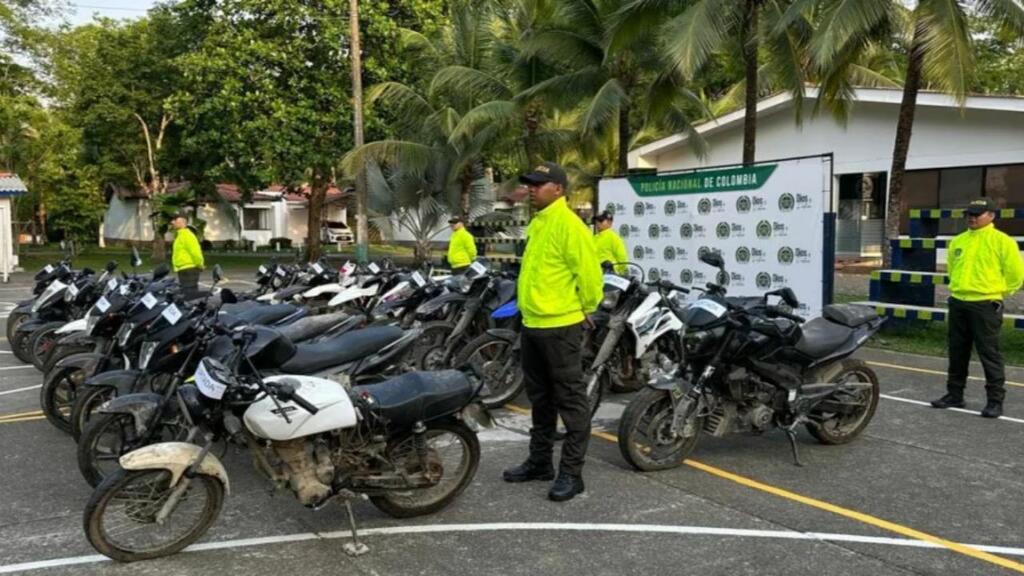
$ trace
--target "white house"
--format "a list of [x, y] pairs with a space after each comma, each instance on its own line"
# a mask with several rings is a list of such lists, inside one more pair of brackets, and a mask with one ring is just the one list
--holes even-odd
[[[217, 197], [197, 205], [197, 216], [206, 222], [204, 239], [212, 242], [245, 241], [254, 246], [268, 245], [272, 238], [290, 238], [295, 246], [304, 245], [307, 237], [308, 209], [308, 190], [288, 191], [282, 186], [272, 186], [253, 193], [245, 203], [238, 187], [230, 184], [219, 184], [216, 189]], [[104, 237], [108, 240], [143, 242], [152, 241], [153, 229], [149, 215], [151, 211], [149, 199], [141, 193], [116, 189], [110, 197], [104, 221]], [[347, 200], [352, 194], [332, 186], [328, 191], [325, 204], [324, 221], [347, 222]]]
[[9, 279], [9, 275], [18, 264], [18, 258], [16, 254], [12, 234], [12, 220], [13, 206], [12, 199], [24, 195], [27, 191], [26, 186], [16, 174], [0, 172], [0, 274], [6, 283]]
[[[828, 113], [812, 114], [818, 91], [813, 87], [807, 88], [801, 124], [797, 124], [792, 95], [785, 93], [766, 98], [758, 103], [757, 160], [765, 160], [833, 153], [834, 201], [837, 212], [837, 254], [841, 256], [873, 256], [880, 253], [894, 138], [902, 90], [857, 88], [852, 113], [845, 126]], [[983, 195], [993, 197], [1003, 208], [1024, 208], [1024, 98], [1000, 96], [970, 96], [962, 109], [949, 96], [923, 91], [918, 98], [904, 184], [901, 234], [908, 234], [907, 211], [912, 208], [953, 208], [965, 206], [969, 199]], [[674, 135], [637, 148], [629, 154], [629, 168], [653, 168], [660, 172], [739, 163], [742, 157], [743, 109], [695, 127], [710, 145], [706, 157], [697, 157], [685, 135]], [[941, 235], [951, 235], [963, 230], [963, 222], [942, 222]], [[999, 225], [1013, 235], [1024, 235], [1024, 222], [1006, 222]]]

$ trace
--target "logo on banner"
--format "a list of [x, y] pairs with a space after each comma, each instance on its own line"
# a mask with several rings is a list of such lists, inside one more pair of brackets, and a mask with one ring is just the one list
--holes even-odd
[[645, 207], [643, 202], [635, 202], [633, 210], [634, 216], [641, 217], [645, 215]]
[[751, 208], [751, 200], [749, 196], [743, 195], [738, 198], [736, 202], [736, 210], [738, 213], [743, 214], [750, 212]]
[[746, 247], [741, 246], [736, 250], [735, 257], [736, 262], [740, 264], [746, 264], [750, 262], [751, 256], [750, 249]]
[[607, 212], [614, 217], [616, 214], [620, 209], [617, 209], [617, 205], [614, 203], [608, 203], [605, 207], [605, 211]]
[[676, 250], [673, 246], [669, 246], [664, 249], [664, 253], [663, 253], [665, 261], [674, 261], [676, 258]]
[[698, 213], [702, 215], [710, 214], [712, 207], [712, 201], [707, 198], [701, 198], [698, 203]]
[[792, 193], [784, 193], [779, 197], [778, 204], [779, 210], [783, 212], [788, 212], [792, 211], [796, 204], [796, 201]]
[[656, 224], [651, 224], [648, 229], [648, 234], [649, 238], [654, 239], [659, 238], [660, 234], [660, 226]]
[[756, 275], [755, 280], [756, 287], [761, 290], [767, 290], [771, 288], [772, 284], [772, 277], [770, 273], [765, 272], [761, 272]]
[[756, 234], [758, 238], [762, 239], [766, 239], [771, 237], [773, 228], [771, 222], [767, 220], [761, 220], [756, 227]]
[[755, 247], [750, 247], [750, 258], [751, 262], [765, 262], [765, 254], [763, 250], [759, 248]]
[[634, 259], [638, 260], [642, 260], [644, 256], [644, 250], [642, 246], [636, 246], [633, 251], [633, 255]]
[[786, 276], [778, 274], [772, 274], [772, 284], [776, 286], [784, 286], [788, 285], [788, 279]]
[[743, 238], [745, 235], [745, 230], [742, 224], [737, 223], [733, 223], [730, 225], [731, 233], [732, 237], [739, 238]]
[[716, 283], [722, 286], [730, 286], [730, 276], [727, 272], [723, 270], [719, 270], [716, 276]]
[[776, 237], [786, 237], [788, 234], [788, 227], [784, 222], [772, 221], [772, 235]]
[[697, 255], [699, 259], [706, 255], [710, 253], [721, 255], [720, 249], [716, 248], [712, 248], [705, 246], [701, 246], [698, 250]]
[[630, 235], [630, 226], [627, 224], [622, 224], [619, 228], [619, 235], [623, 238], [628, 238]]
[[688, 269], [683, 269], [680, 273], [680, 283], [683, 285], [692, 285], [693, 281], [693, 272]]
[[777, 254], [777, 258], [779, 263], [785, 265], [792, 264], [795, 258], [795, 254], [793, 248], [786, 246], [781, 247]]
[[731, 272], [728, 274], [729, 282], [733, 287], [744, 287], [745, 283], [745, 279], [743, 275], [737, 272]]
[[762, 211], [766, 210], [767, 206], [767, 202], [765, 198], [756, 196], [751, 199], [751, 203], [753, 211]]
[[725, 222], [720, 222], [716, 227], [716, 236], [720, 239], [725, 239], [729, 238], [730, 234], [730, 227], [729, 223]]
[[670, 200], [665, 203], [664, 208], [664, 212], [665, 216], [671, 216], [675, 215], [677, 206], [674, 200]]
[[651, 282], [657, 282], [661, 279], [661, 275], [658, 269], [652, 269], [648, 271], [648, 276]]
[[805, 194], [801, 194], [797, 193], [796, 196], [796, 209], [807, 209], [813, 207], [813, 202], [811, 197]]
[[694, 235], [694, 228], [692, 224], [686, 223], [680, 226], [680, 237], [686, 239], [691, 239]]

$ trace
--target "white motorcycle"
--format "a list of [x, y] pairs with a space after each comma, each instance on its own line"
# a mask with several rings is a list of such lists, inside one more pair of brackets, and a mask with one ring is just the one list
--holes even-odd
[[[225, 438], [247, 445], [258, 469], [280, 489], [289, 489], [304, 506], [320, 509], [334, 499], [346, 505], [354, 539], [345, 549], [354, 555], [367, 551], [358, 540], [349, 500], [367, 496], [374, 505], [393, 517], [411, 517], [436, 512], [451, 503], [471, 482], [479, 465], [480, 449], [475, 430], [491, 424], [487, 411], [474, 401], [480, 389], [462, 372], [409, 373], [378, 384], [348, 388], [334, 381], [308, 376], [274, 376], [263, 379], [242, 352], [251, 340], [245, 330], [234, 336], [238, 352], [234, 371], [212, 358], [203, 358], [195, 376], [195, 384], [181, 387], [185, 415], [194, 426], [190, 438], [204, 430], [205, 446], [179, 442], [152, 444], [120, 457], [121, 468], [96, 488], [83, 514], [87, 538], [97, 551], [115, 560], [128, 562], [172, 555], [201, 537], [217, 519], [229, 488], [229, 475], [218, 458], [210, 452], [214, 439]], [[246, 361], [247, 371], [238, 369]]]

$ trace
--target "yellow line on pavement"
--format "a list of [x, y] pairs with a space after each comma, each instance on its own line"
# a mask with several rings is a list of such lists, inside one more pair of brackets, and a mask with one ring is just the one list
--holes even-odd
[[42, 416], [43, 412], [39, 410], [35, 411], [19, 413], [16, 413], [0, 415], [0, 421], [4, 421], [10, 419], [19, 419], [24, 417], [33, 416]]
[[[947, 376], [946, 372], [939, 371], [935, 370], [903, 366], [880, 362], [866, 361], [867, 364], [879, 367], [902, 370], [941, 376]], [[1007, 381], [1005, 385], [1019, 387], [1024, 387], [1024, 383]], [[984, 381], [984, 378], [969, 376], [970, 380]]]
[[[958, 553], [1024, 574], [1024, 564], [1017, 562], [899, 524], [870, 515], [813, 498], [805, 496], [687, 458], [684, 463], [691, 467], [738, 484], [825, 511], [829, 512], [914, 539], [932, 543]], [[611, 442], [618, 442], [618, 436], [602, 431], [592, 431], [592, 435]], [[515, 405], [506, 405], [505, 408], [521, 414], [529, 414], [530, 410]]]
[[38, 416], [32, 416], [21, 418], [17, 418], [0, 420], [0, 425], [25, 422], [43, 420], [47, 417], [40, 415]]

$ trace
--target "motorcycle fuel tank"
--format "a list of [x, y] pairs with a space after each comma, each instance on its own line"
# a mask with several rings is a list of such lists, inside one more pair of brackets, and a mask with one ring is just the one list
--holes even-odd
[[[278, 401], [279, 409], [272, 398], [266, 397], [248, 407], [244, 414], [244, 423], [256, 436], [275, 441], [285, 441], [333, 430], [355, 426], [359, 418], [345, 388], [339, 383], [326, 379], [307, 376], [283, 375], [269, 377], [264, 380], [270, 382], [288, 381], [296, 386], [296, 393], [319, 409], [314, 416], [293, 402]], [[285, 420], [285, 413], [290, 421]]]

